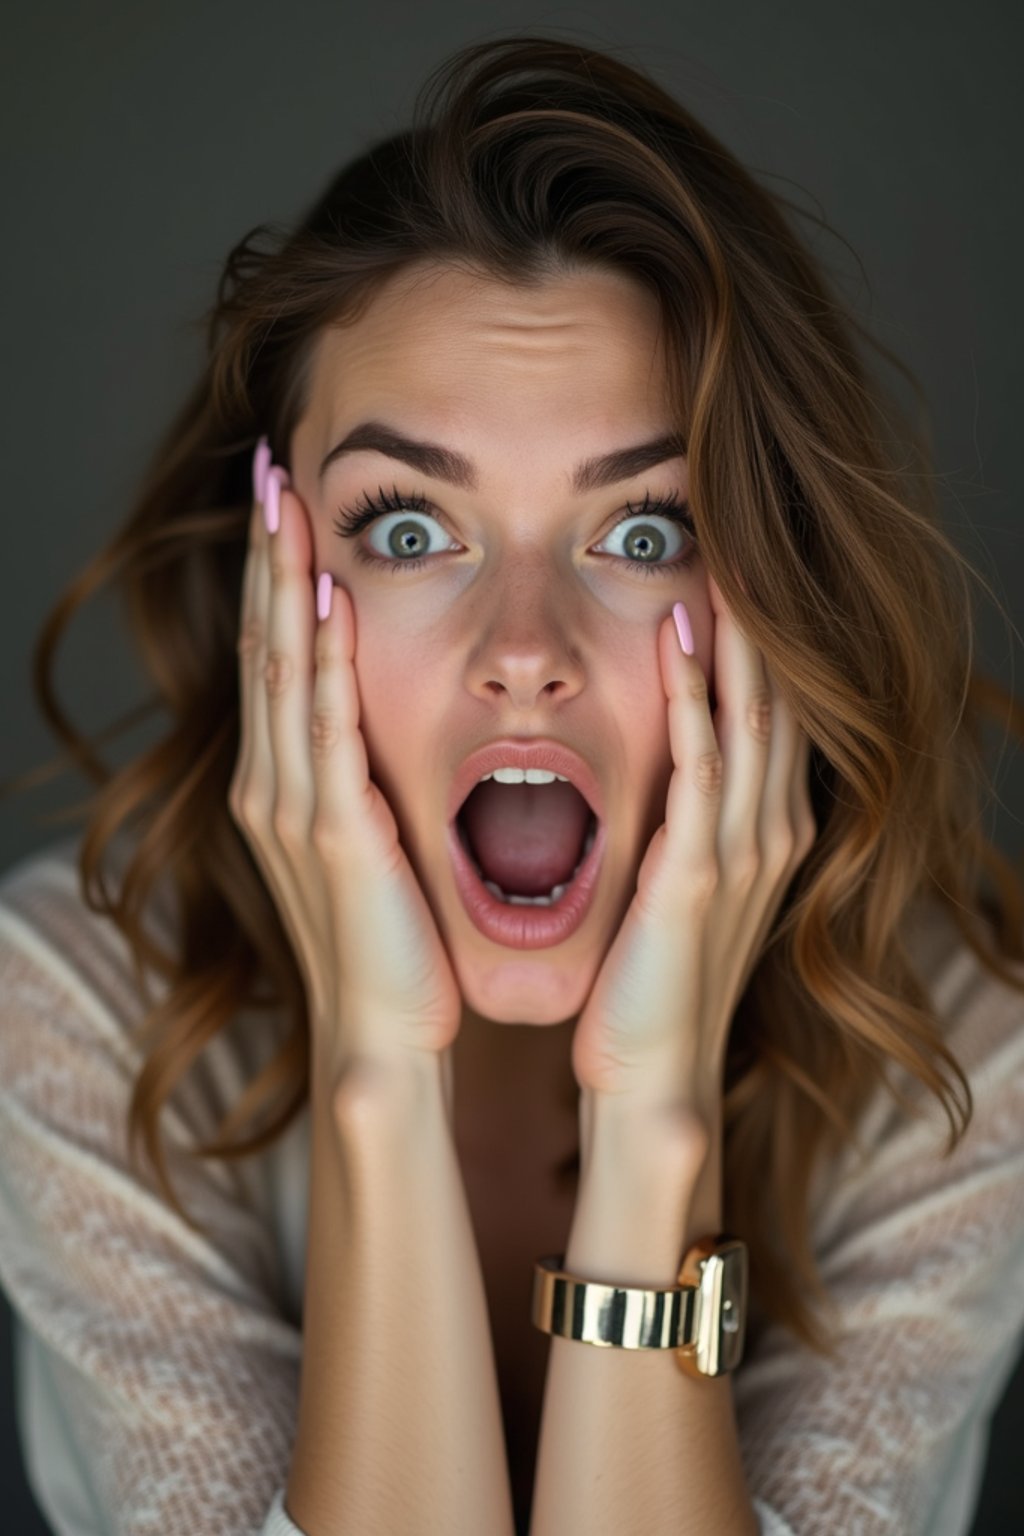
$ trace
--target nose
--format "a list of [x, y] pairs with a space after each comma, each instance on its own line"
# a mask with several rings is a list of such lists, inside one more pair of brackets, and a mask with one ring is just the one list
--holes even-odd
[[493, 699], [503, 696], [518, 710], [530, 710], [541, 701], [565, 703], [583, 687], [584, 671], [576, 637], [580, 631], [574, 621], [574, 608], [548, 566], [543, 573], [535, 566], [517, 572], [517, 579], [506, 583], [502, 592], [487, 595], [488, 614], [469, 661], [466, 682], [471, 691]]

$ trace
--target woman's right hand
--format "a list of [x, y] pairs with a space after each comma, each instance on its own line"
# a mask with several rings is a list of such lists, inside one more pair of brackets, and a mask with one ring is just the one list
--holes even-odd
[[320, 623], [315, 612], [314, 544], [310, 517], [282, 467], [270, 466], [264, 498], [280, 518], [276, 533], [268, 533], [259, 496], [263, 475], [255, 470], [239, 639], [241, 714], [240, 750], [229, 793], [229, 807], [264, 875], [292, 944], [306, 987], [316, 1065], [336, 1088], [354, 1065], [386, 1065], [446, 1050], [458, 1034], [462, 997], [428, 904], [400, 842], [396, 820], [382, 792], [370, 779], [354, 665], [355, 613], [346, 590], [335, 583], [330, 617]]

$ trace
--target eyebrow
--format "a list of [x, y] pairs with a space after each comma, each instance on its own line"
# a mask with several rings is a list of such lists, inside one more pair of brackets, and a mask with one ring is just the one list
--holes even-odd
[[[477, 489], [476, 469], [472, 461], [456, 451], [437, 444], [411, 439], [385, 424], [371, 420], [357, 425], [326, 455], [317, 474], [321, 481], [328, 467], [345, 454], [363, 451], [375, 451], [404, 462], [422, 473], [471, 492]], [[686, 454], [686, 443], [681, 434], [673, 433], [646, 442], [581, 461], [575, 468], [572, 481], [574, 494], [582, 494], [632, 477], [665, 461]]]

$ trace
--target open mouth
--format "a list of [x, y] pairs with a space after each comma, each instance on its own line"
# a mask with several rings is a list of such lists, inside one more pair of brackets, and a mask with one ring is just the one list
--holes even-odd
[[570, 888], [592, 848], [599, 829], [598, 819], [581, 792], [569, 781], [504, 783], [491, 778], [476, 785], [461, 806], [454, 820], [459, 839], [477, 876], [494, 898], [510, 904], [548, 906], [557, 904]]
[[[593, 847], [598, 831], [598, 818], [587, 808], [586, 823], [582, 842], [568, 870], [563, 872], [564, 856], [556, 854], [552, 865], [552, 849], [538, 851], [534, 843], [532, 852], [524, 847], [513, 862], [496, 863], [492, 841], [483, 840], [479, 856], [470, 828], [472, 818], [466, 818], [460, 810], [455, 823], [457, 833], [471, 865], [485, 888], [498, 900], [511, 905], [542, 907], [555, 906], [571, 888]], [[503, 874], [508, 887], [495, 877], [499, 871]], [[559, 870], [559, 877], [551, 881], [552, 868]]]

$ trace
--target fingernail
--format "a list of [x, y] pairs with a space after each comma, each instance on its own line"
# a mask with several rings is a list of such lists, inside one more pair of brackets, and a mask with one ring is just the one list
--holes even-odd
[[259, 439], [253, 457], [252, 469], [253, 499], [258, 502], [263, 503], [265, 496], [265, 490], [267, 473], [271, 462], [271, 454], [267, 436], [263, 435]]
[[265, 487], [265, 496], [263, 504], [265, 521], [268, 533], [272, 535], [277, 532], [280, 524], [280, 495], [284, 471], [277, 466], [271, 466], [268, 472]]
[[677, 601], [674, 605], [672, 610], [677, 632], [682, 650], [686, 655], [694, 655], [694, 643], [689, 616], [685, 606], [682, 601]]
[[317, 586], [316, 601], [318, 619], [322, 622], [328, 618], [331, 612], [333, 589], [333, 581], [329, 572], [323, 570], [319, 577]]

